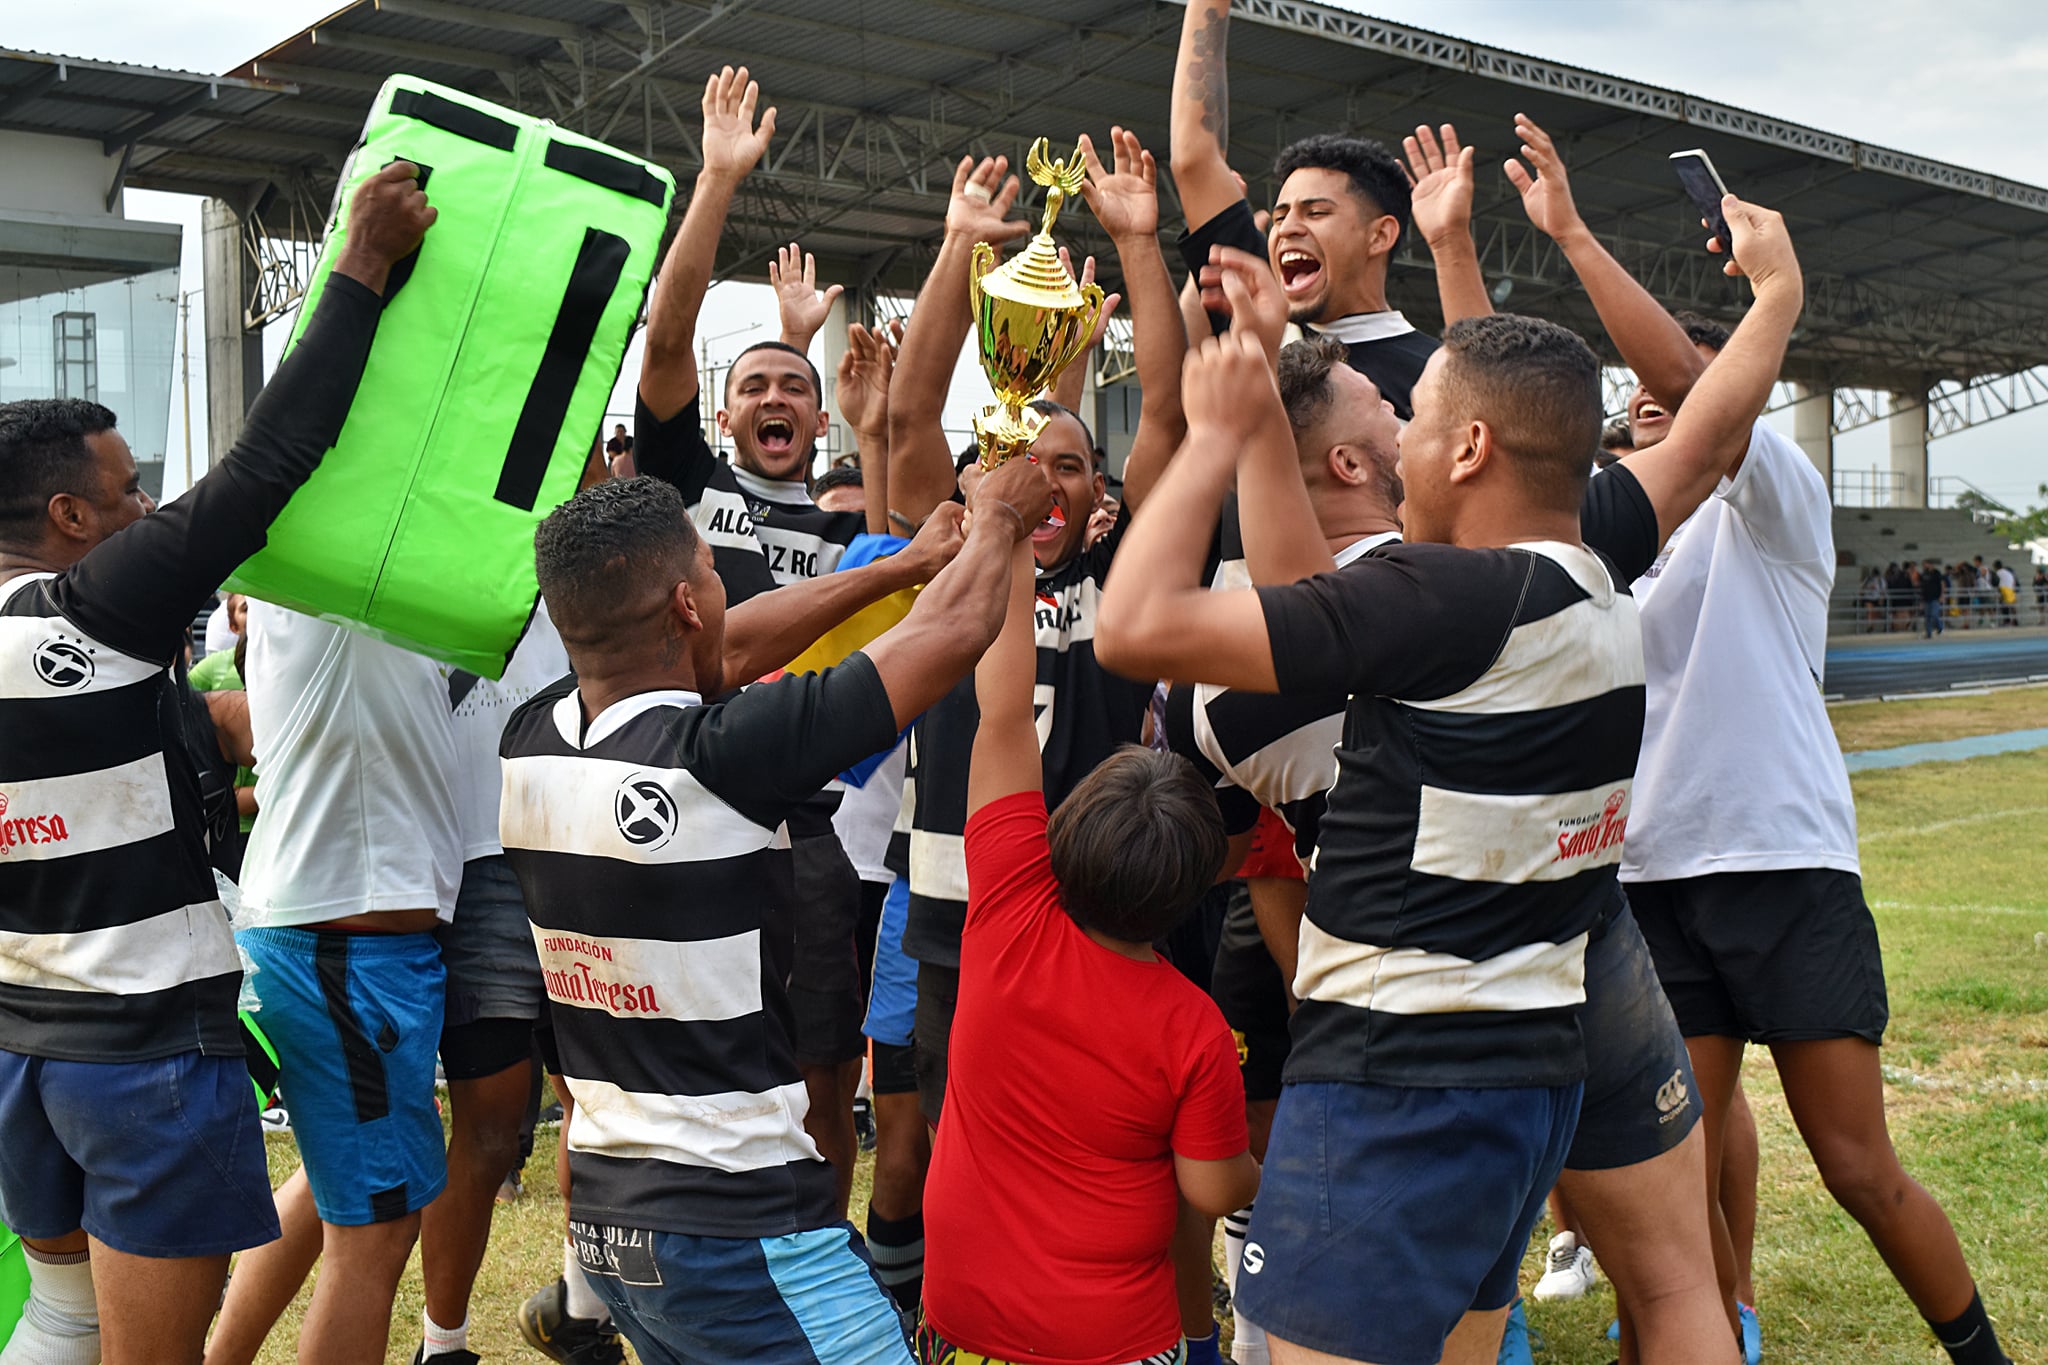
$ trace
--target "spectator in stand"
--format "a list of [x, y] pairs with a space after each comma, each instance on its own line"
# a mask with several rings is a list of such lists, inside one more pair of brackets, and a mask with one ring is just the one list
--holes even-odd
[[2040, 624], [2048, 625], [2048, 568], [2037, 566], [2033, 581], [2033, 590]]
[[391, 265], [416, 248], [435, 218], [407, 162], [374, 173], [351, 198], [346, 242], [302, 338], [255, 404], [228, 460], [157, 515], [111, 411], [79, 399], [0, 404], [0, 615], [22, 659], [0, 676], [0, 778], [15, 826], [34, 820], [41, 845], [0, 863], [0, 1124], [0, 1220], [23, 1237], [31, 1292], [6, 1357], [55, 1365], [140, 1361], [198, 1365], [232, 1254], [278, 1236], [256, 1108], [235, 1015], [241, 968], [208, 865], [194, 773], [163, 725], [191, 620], [228, 572], [262, 545], [268, 527], [334, 443], [361, 378]]
[[2014, 627], [2019, 626], [2018, 607], [2018, 580], [2014, 572], [2001, 561], [1993, 561], [1994, 586], [1998, 595], [2000, 620], [2002, 625]]
[[1943, 601], [1947, 580], [1936, 560], [1930, 558], [1921, 567], [1917, 585], [1924, 618], [1924, 638], [1931, 639], [1945, 631], [1945, 625], [1942, 616]]
[[1888, 564], [1884, 574], [1887, 590], [1889, 618], [1889, 629], [1893, 631], [1910, 628], [1910, 616], [1915, 596], [1915, 581], [1911, 568], [1893, 562]]
[[1883, 628], [1886, 613], [1887, 591], [1885, 576], [1873, 566], [1863, 581], [1859, 594], [1863, 607], [1863, 627], [1866, 632], [1875, 633]]

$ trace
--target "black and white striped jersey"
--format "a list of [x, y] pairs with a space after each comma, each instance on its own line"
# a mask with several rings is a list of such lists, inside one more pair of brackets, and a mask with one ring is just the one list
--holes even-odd
[[793, 1046], [786, 983], [791, 964], [794, 885], [786, 820], [835, 773], [896, 742], [889, 697], [866, 654], [821, 673], [785, 677], [708, 705], [687, 691], [646, 692], [617, 702], [586, 724], [571, 679], [544, 690], [513, 714], [502, 742], [501, 841], [520, 882], [548, 992], [562, 1068], [577, 1105], [567, 1134], [573, 1180], [572, 1215], [593, 1222], [718, 1237], [766, 1238], [835, 1222], [835, 1178], [802, 1126], [808, 1103]]
[[829, 512], [817, 507], [802, 482], [768, 480], [718, 458], [702, 434], [700, 397], [665, 422], [655, 418], [643, 401], [636, 404], [634, 458], [638, 471], [674, 484], [682, 493], [698, 532], [712, 547], [715, 566], [727, 590], [728, 605], [735, 605], [763, 591], [834, 572], [848, 545], [866, 529], [864, 512]]
[[[1191, 760], [1214, 789], [1229, 833], [1236, 835], [1254, 828], [1261, 805], [1276, 811], [1294, 835], [1296, 854], [1306, 866], [1314, 848], [1327, 795], [1336, 775], [1336, 753], [1348, 699], [1343, 693], [1277, 695], [1244, 692], [1211, 684], [1180, 684], [1169, 691], [1166, 732], [1169, 747]], [[1400, 542], [1397, 531], [1365, 536], [1334, 556], [1340, 571], [1382, 545]], [[1241, 558], [1224, 560], [1212, 585], [1216, 591], [1242, 590], [1252, 585]]]
[[1260, 591], [1282, 692], [1350, 694], [1332, 790], [1315, 850], [1295, 988], [1300, 999], [1287, 1078], [1440, 1087], [1567, 1085], [1585, 1074], [1578, 1022], [1586, 941], [1619, 904], [1616, 877], [1645, 710], [1640, 627], [1626, 586], [1656, 554], [1656, 516], [1640, 493], [1617, 506], [1634, 533], [1608, 537], [1609, 559], [1585, 547], [1546, 542], [1483, 550], [1429, 544], [1388, 546], [1339, 572]]
[[[1122, 509], [1109, 533], [1062, 566], [1039, 576], [1036, 586], [1034, 707], [1048, 808], [1053, 810], [1093, 768], [1123, 744], [1138, 741], [1153, 685], [1116, 676], [1095, 661], [1094, 635], [1101, 590], [1130, 518]], [[918, 961], [956, 968], [968, 897], [964, 838], [970, 762], [979, 713], [971, 674], [919, 718], [912, 730], [906, 788], [914, 805], [907, 860], [910, 896], [904, 950]]]
[[232, 1057], [244, 1051], [235, 1015], [241, 968], [208, 860], [199, 781], [184, 745], [178, 661], [190, 620], [234, 567], [263, 545], [268, 526], [334, 442], [357, 387], [382, 306], [377, 295], [350, 278], [331, 275], [302, 338], [250, 410], [247, 427], [224, 463], [177, 500], [106, 538], [66, 570], [0, 579], [0, 1048], [27, 1055], [99, 1062], [143, 1060], [191, 1051]]

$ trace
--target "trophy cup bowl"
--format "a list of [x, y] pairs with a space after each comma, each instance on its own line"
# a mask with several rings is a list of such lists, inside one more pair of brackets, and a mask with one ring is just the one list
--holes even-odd
[[1100, 314], [1104, 296], [1098, 285], [1079, 285], [1060, 258], [1050, 232], [1064, 201], [1078, 191], [1086, 172], [1078, 147], [1072, 157], [1058, 162], [1046, 160], [1047, 141], [1041, 137], [1030, 150], [1026, 163], [1033, 180], [1049, 188], [1042, 226], [1021, 254], [997, 268], [994, 249], [987, 243], [976, 243], [970, 267], [970, 287], [980, 362], [997, 400], [973, 418], [985, 470], [1027, 450], [1047, 419], [1024, 406], [1049, 389], [1086, 347]]

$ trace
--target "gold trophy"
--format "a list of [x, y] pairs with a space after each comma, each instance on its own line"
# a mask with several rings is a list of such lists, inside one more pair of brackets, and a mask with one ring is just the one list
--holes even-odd
[[1041, 137], [1030, 149], [1025, 164], [1034, 182], [1048, 188], [1042, 225], [1022, 253], [995, 269], [996, 251], [986, 242], [975, 245], [970, 268], [970, 291], [978, 330], [980, 362], [998, 400], [973, 417], [984, 469], [990, 469], [1015, 455], [1026, 453], [1048, 418], [1024, 406], [1049, 388], [1084, 349], [1100, 315], [1104, 294], [1096, 284], [1079, 285], [1059, 257], [1050, 232], [1065, 201], [1077, 193], [1087, 174], [1078, 146], [1072, 158], [1047, 161], [1048, 140]]

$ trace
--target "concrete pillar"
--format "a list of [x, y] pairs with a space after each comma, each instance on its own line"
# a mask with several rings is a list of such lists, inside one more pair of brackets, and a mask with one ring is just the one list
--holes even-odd
[[256, 288], [256, 267], [242, 243], [242, 219], [232, 206], [220, 199], [208, 198], [202, 205], [201, 242], [208, 429], [208, 467], [220, 464], [241, 434], [248, 409], [263, 383], [262, 335], [244, 326], [247, 306]]
[[1814, 388], [1801, 384], [1794, 384], [1796, 398], [1792, 406], [1794, 439], [1816, 468], [1829, 487], [1832, 497], [1834, 456], [1833, 439], [1833, 388]]
[[1927, 395], [1922, 393], [1894, 393], [1893, 412], [1888, 420], [1890, 471], [1894, 476], [1894, 506], [1922, 508], [1928, 507]]
[[847, 330], [850, 320], [847, 294], [843, 294], [833, 302], [826, 319], [812, 346], [812, 360], [818, 365], [824, 390], [823, 399], [826, 410], [831, 416], [832, 428], [829, 452], [821, 450], [814, 461], [813, 478], [841, 456], [850, 455], [856, 448], [853, 433], [838, 417], [837, 367], [848, 349]]

